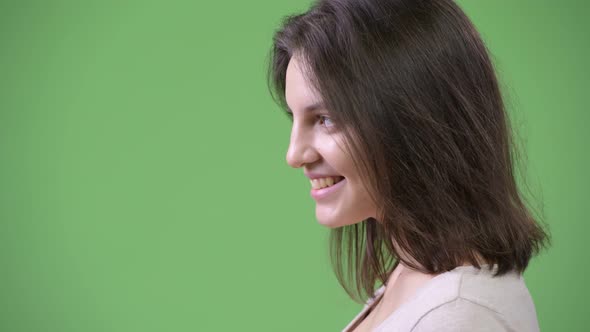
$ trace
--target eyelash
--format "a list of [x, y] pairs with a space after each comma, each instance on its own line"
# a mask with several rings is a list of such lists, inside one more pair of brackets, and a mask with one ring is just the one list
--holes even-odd
[[[323, 119], [329, 119], [333, 124], [333, 120], [329, 117], [324, 115], [318, 115], [318, 118]], [[334, 127], [334, 124], [330, 125], [332, 126], [325, 126], [323, 127], [329, 128]]]
[[[324, 115], [317, 115], [317, 118], [320, 119], [328, 119], [334, 123], [334, 122], [331, 118], [331, 117]], [[293, 113], [288, 112], [286, 113], [288, 117], [292, 122], [293, 120]], [[323, 126], [326, 128], [331, 128], [335, 126], [335, 124], [330, 125], [332, 126]]]

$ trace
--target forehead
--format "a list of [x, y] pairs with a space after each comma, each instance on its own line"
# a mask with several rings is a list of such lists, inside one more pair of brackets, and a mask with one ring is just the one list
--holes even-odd
[[296, 112], [307, 107], [312, 104], [320, 103], [321, 99], [304, 74], [303, 70], [303, 66], [298, 57], [293, 56], [289, 63], [286, 71], [285, 94], [285, 98], [289, 108], [293, 111]]

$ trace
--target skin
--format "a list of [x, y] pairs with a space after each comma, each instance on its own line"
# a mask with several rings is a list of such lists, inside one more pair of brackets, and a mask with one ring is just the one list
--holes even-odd
[[330, 117], [328, 110], [321, 108], [310, 111], [305, 108], [322, 100], [305, 78], [298, 57], [294, 56], [289, 63], [286, 73], [286, 100], [293, 115], [293, 122], [286, 160], [289, 165], [294, 168], [303, 168], [305, 172], [315, 172], [323, 174], [338, 175], [345, 177], [342, 187], [330, 195], [316, 201], [316, 218], [320, 224], [332, 228], [358, 223], [369, 217], [375, 217], [377, 209], [361, 182], [360, 178], [353, 164], [351, 155], [340, 146], [344, 146], [344, 135]]

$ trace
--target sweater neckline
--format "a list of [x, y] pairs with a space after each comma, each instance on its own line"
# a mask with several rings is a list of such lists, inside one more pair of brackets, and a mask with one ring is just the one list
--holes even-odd
[[[372, 331], [378, 331], [389, 321], [401, 311], [399, 310], [408, 306], [430, 288], [439, 280], [447, 277], [451, 274], [458, 271], [465, 271], [478, 272], [480, 271], [493, 272], [498, 269], [498, 264], [493, 264], [492, 269], [489, 269], [490, 264], [480, 264], [480, 268], [478, 268], [473, 265], [466, 265], [458, 266], [448, 271], [436, 275], [416, 290], [414, 294], [378, 325]], [[353, 320], [348, 326], [353, 326], [362, 317], [366, 316], [366, 313], [374, 302], [378, 300], [385, 290], [385, 285], [382, 285], [376, 290], [363, 309]]]
[[[437, 281], [447, 278], [455, 272], [471, 272], [478, 273], [482, 271], [486, 273], [491, 273], [498, 269], [498, 265], [493, 263], [491, 270], [489, 268], [490, 264], [480, 264], [480, 268], [478, 268], [473, 265], [466, 265], [458, 266], [448, 271], [436, 275], [416, 290], [412, 296], [403, 303], [393, 312], [372, 330], [375, 331], [380, 331], [384, 325], [396, 317], [399, 313], [418, 299], [422, 297], [424, 293], [433, 287]], [[385, 290], [385, 285], [382, 285], [379, 289], [379, 294], [373, 298], [376, 300]]]

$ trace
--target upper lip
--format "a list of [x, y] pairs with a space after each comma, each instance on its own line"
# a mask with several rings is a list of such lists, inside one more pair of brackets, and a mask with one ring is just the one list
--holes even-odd
[[304, 172], [306, 176], [310, 179], [324, 178], [329, 177], [343, 177], [340, 175], [328, 174], [324, 174], [313, 172]]

